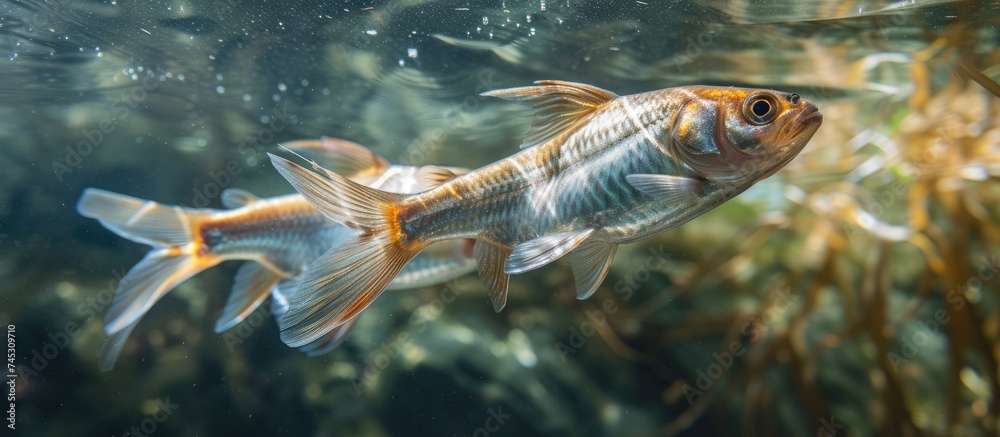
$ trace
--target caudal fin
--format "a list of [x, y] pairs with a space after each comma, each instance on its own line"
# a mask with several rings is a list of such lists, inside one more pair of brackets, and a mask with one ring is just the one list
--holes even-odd
[[341, 345], [346, 340], [358, 318], [355, 317], [329, 331], [318, 339], [299, 348], [300, 351], [306, 354], [310, 357], [316, 357], [324, 355], [331, 352]]
[[100, 370], [106, 372], [112, 370], [126, 343], [129, 336], [136, 325], [132, 324], [127, 326], [115, 333], [110, 335], [101, 346], [98, 352], [98, 359]]
[[[358, 318], [356, 317], [347, 322], [336, 327], [312, 342], [299, 347], [298, 350], [306, 354], [310, 357], [315, 357], [323, 355], [333, 351], [346, 340]], [[294, 279], [281, 282], [271, 291], [271, 311], [279, 325], [281, 320], [287, 312], [288, 308], [287, 300], [285, 296], [295, 291], [298, 287], [298, 281]]]
[[300, 347], [314, 342], [339, 326], [344, 325], [372, 303], [409, 261], [423, 249], [424, 245], [417, 243], [403, 246], [393, 211], [405, 196], [372, 189], [315, 166], [323, 175], [315, 173], [280, 157], [270, 154], [273, 165], [303, 196], [326, 216], [347, 226], [364, 231], [353, 240], [332, 248], [308, 267], [301, 277], [299, 288], [286, 296], [289, 304], [288, 312], [279, 319], [282, 340], [291, 347]]
[[179, 284], [199, 272], [220, 263], [220, 258], [207, 254], [201, 254], [197, 245], [192, 239], [192, 229], [197, 221], [203, 219], [207, 212], [160, 204], [98, 189], [87, 188], [77, 204], [77, 210], [82, 216], [97, 219], [103, 226], [125, 238], [155, 247], [123, 277], [106, 316], [105, 331], [109, 336], [135, 324], [156, 301]]
[[[316, 357], [330, 353], [344, 342], [359, 318], [356, 317], [343, 324], [339, 325], [311, 342], [299, 347], [299, 351], [311, 357]], [[298, 281], [294, 279], [280, 283], [271, 293], [271, 314], [274, 314], [274, 318], [281, 326], [281, 320], [288, 312], [288, 301], [285, 297], [299, 288]]]

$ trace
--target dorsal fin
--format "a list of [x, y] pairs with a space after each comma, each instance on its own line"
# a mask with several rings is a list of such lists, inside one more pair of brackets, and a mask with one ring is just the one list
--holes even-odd
[[356, 143], [342, 139], [323, 137], [319, 140], [302, 140], [282, 143], [282, 146], [315, 161], [323, 167], [340, 175], [353, 179], [379, 176], [387, 170], [390, 163], [369, 149]]
[[542, 144], [587, 118], [606, 103], [619, 97], [615, 93], [585, 84], [551, 80], [535, 81], [536, 86], [497, 90], [486, 92], [482, 95], [497, 97], [516, 102], [530, 104], [536, 113], [532, 125], [520, 147], [527, 148]]
[[426, 165], [419, 168], [415, 175], [417, 182], [421, 185], [429, 189], [434, 188], [455, 177], [468, 173], [467, 169], [452, 167], [443, 167], [431, 165]]
[[224, 207], [228, 209], [234, 209], [249, 205], [260, 199], [257, 196], [246, 190], [235, 188], [231, 188], [223, 191], [221, 195], [221, 200]]

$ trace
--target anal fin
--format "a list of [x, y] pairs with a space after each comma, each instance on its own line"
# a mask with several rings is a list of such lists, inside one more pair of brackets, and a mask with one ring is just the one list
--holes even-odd
[[477, 261], [478, 271], [482, 282], [487, 289], [495, 311], [499, 312], [506, 306], [509, 276], [505, 271], [505, 266], [512, 249], [482, 240], [477, 240], [473, 249], [473, 255]]
[[601, 241], [586, 241], [571, 253], [572, 267], [576, 285], [577, 299], [583, 300], [591, 296], [597, 289], [607, 274], [615, 256], [618, 245]]
[[215, 325], [215, 333], [221, 333], [237, 325], [254, 311], [271, 293], [273, 288], [280, 282], [286, 279], [283, 275], [255, 262], [247, 262], [240, 267], [237, 273], [233, 288], [222, 314]]

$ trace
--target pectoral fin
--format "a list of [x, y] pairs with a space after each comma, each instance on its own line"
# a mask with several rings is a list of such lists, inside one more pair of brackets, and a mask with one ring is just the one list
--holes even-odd
[[575, 250], [571, 254], [573, 272], [576, 284], [577, 299], [584, 300], [591, 296], [597, 289], [607, 274], [615, 256], [618, 245], [600, 241], [586, 241]]
[[356, 143], [341, 139], [324, 137], [319, 140], [302, 140], [282, 143], [282, 146], [295, 152], [314, 160], [328, 170], [351, 179], [360, 179], [379, 176], [388, 169], [390, 163], [369, 149]]
[[488, 291], [490, 299], [496, 312], [500, 312], [506, 306], [509, 276], [503, 269], [511, 253], [511, 249], [482, 240], [477, 240], [473, 249], [473, 255], [477, 261], [478, 270], [481, 280]]
[[700, 195], [705, 182], [699, 179], [679, 176], [650, 174], [634, 174], [626, 176], [626, 180], [635, 188], [644, 193], [659, 200], [664, 200], [670, 202], [680, 202], [689, 201]]
[[585, 84], [551, 80], [535, 81], [536, 86], [497, 90], [484, 93], [482, 95], [497, 97], [512, 101], [529, 104], [534, 108], [535, 116], [532, 126], [520, 147], [527, 148], [544, 143], [584, 121], [606, 103], [618, 97], [615, 93]]
[[520, 244], [514, 249], [507, 261], [505, 271], [509, 274], [519, 274], [539, 268], [554, 261], [580, 245], [595, 229], [583, 229], [585, 230], [558, 233], [546, 235]]

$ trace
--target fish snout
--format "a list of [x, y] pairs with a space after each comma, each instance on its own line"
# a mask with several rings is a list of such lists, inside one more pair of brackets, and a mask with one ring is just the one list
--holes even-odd
[[814, 116], [819, 118], [821, 121], [822, 116], [817, 106], [809, 100], [803, 99], [796, 93], [790, 93], [788, 96], [789, 104], [794, 108], [798, 108], [800, 115], [800, 120], [804, 120]]
[[799, 127], [793, 131], [798, 134], [809, 129], [811, 127], [818, 127], [822, 122], [823, 116], [818, 107], [812, 102], [806, 99], [802, 98], [796, 93], [788, 93], [787, 98], [790, 111], [795, 114], [791, 120], [791, 124]]

